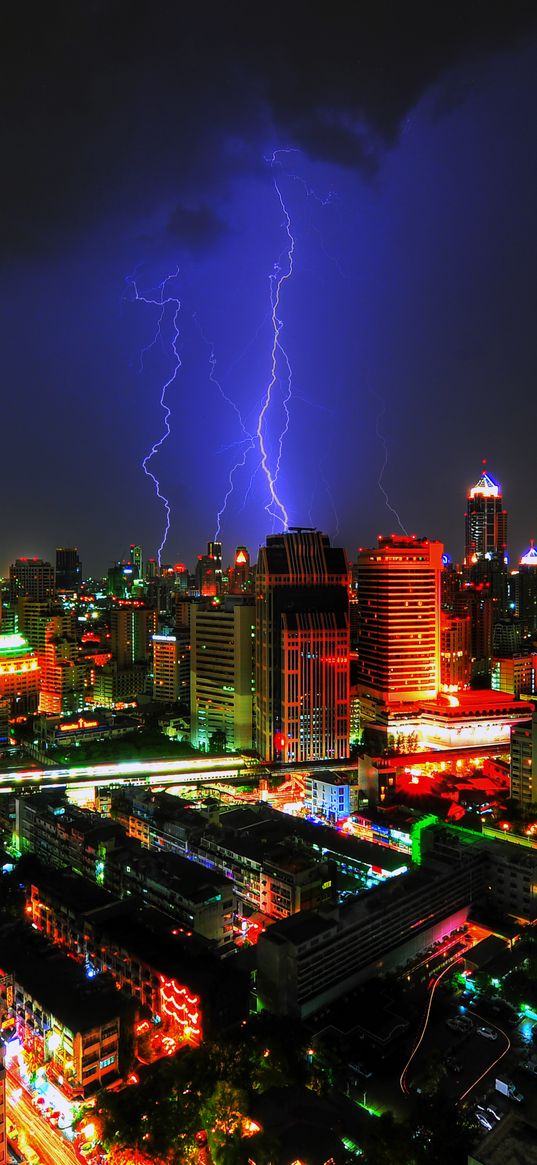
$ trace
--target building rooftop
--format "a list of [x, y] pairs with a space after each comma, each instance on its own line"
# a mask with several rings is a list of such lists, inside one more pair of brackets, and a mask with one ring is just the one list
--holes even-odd
[[21, 922], [14, 922], [5, 914], [0, 919], [1, 960], [2, 970], [11, 974], [42, 1009], [48, 1012], [73, 1033], [88, 1031], [120, 1016], [129, 1004], [128, 1000], [116, 990], [110, 977], [104, 975], [89, 981], [81, 966], [49, 944], [45, 938]]

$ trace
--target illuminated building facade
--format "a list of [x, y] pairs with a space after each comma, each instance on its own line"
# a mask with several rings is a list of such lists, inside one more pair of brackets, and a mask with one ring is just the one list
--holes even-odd
[[178, 645], [176, 636], [168, 635], [152, 635], [153, 653], [153, 698], [157, 701], [167, 703], [177, 702], [179, 694], [178, 651]]
[[146, 663], [151, 657], [151, 649], [152, 637], [155, 631], [155, 612], [135, 601], [131, 603], [127, 602], [110, 610], [110, 647], [114, 659], [119, 669], [129, 668], [133, 663]]
[[25, 596], [38, 602], [54, 597], [54, 569], [50, 563], [35, 557], [33, 558], [18, 558], [10, 567], [10, 579], [11, 597], [13, 601], [20, 597]]
[[37, 655], [31, 648], [23, 636], [16, 632], [12, 634], [0, 635], [0, 700], [8, 701], [12, 715], [36, 711], [39, 693], [40, 669]]
[[537, 551], [532, 542], [527, 552], [521, 557], [519, 566], [514, 579], [514, 588], [516, 607], [523, 637], [531, 637], [537, 633]]
[[269, 536], [260, 551], [256, 576], [256, 705], [255, 716], [257, 749], [263, 760], [284, 762], [347, 758], [349, 753], [350, 688], [349, 659], [349, 575], [345, 550], [331, 546], [327, 536], [312, 529], [295, 528], [284, 534]]
[[62, 635], [64, 619], [51, 618], [48, 624], [46, 634], [45, 649], [41, 656], [41, 675], [39, 705], [39, 711], [46, 714], [59, 715], [81, 711], [85, 702], [85, 689], [86, 667], [84, 661], [80, 659], [76, 640], [72, 637]]
[[245, 546], [237, 546], [233, 565], [229, 570], [229, 592], [232, 594], [249, 594], [252, 590], [252, 578], [249, 552]]
[[457, 691], [469, 687], [471, 676], [471, 627], [469, 615], [463, 616], [454, 616], [442, 610], [441, 614], [440, 675], [440, 686], [443, 691]]
[[493, 658], [492, 663], [492, 672], [491, 685], [493, 690], [509, 693], [516, 698], [523, 694], [533, 696], [537, 689], [536, 681], [537, 673], [537, 655], [533, 653], [528, 655], [514, 654], [507, 657]]
[[380, 884], [359, 898], [321, 912], [308, 911], [276, 923], [260, 936], [257, 945], [258, 969], [257, 980], [258, 996], [262, 1006], [277, 1014], [304, 1018], [344, 995], [366, 979], [403, 965], [410, 956], [462, 924], [475, 897], [483, 890], [486, 875], [483, 855], [468, 852], [456, 868], [440, 862]]
[[191, 741], [194, 747], [208, 749], [214, 744], [219, 744], [219, 750], [233, 751], [253, 748], [253, 703], [255, 612], [253, 603], [227, 600], [220, 605], [205, 608], [197, 604], [192, 606], [191, 615], [190, 671]]
[[304, 807], [312, 815], [336, 823], [348, 817], [351, 812], [351, 790], [349, 782], [342, 777], [328, 773], [324, 774], [317, 771], [306, 776]]
[[360, 550], [357, 563], [359, 603], [358, 671], [359, 683], [363, 689], [385, 704], [434, 698], [440, 687], [440, 597], [443, 545], [439, 542], [404, 536], [379, 537], [378, 549]]
[[468, 569], [481, 560], [498, 558], [502, 563], [507, 549], [507, 514], [503, 507], [501, 487], [485, 469], [476, 484], [467, 492], [467, 509], [465, 517], [465, 562]]
[[511, 787], [511, 797], [523, 806], [531, 805], [537, 802], [537, 712], [533, 712], [532, 719], [515, 727], [511, 735], [510, 773]]
[[222, 593], [222, 543], [211, 540], [208, 544], [207, 554], [198, 556], [196, 568], [196, 590], [201, 597], [213, 597]]
[[130, 544], [130, 561], [134, 566], [136, 574], [136, 578], [141, 580], [144, 576], [143, 565], [143, 555], [142, 546], [135, 544]]
[[126, 1015], [125, 1000], [121, 998], [110, 980], [109, 985], [89, 982], [82, 968], [23, 924], [11, 924], [2, 927], [2, 953], [0, 961], [0, 1003], [16, 1027], [17, 1034], [25, 1050], [34, 1054], [39, 1065], [45, 1065], [53, 1079], [63, 1078], [63, 1086], [68, 1095], [86, 1096], [119, 1074], [120, 1043], [122, 1016]]
[[0, 1038], [0, 1165], [7, 1165], [7, 1142], [6, 1099], [6, 1083], [5, 1054], [5, 1046]]
[[82, 567], [77, 548], [56, 548], [56, 555], [55, 585], [57, 593], [72, 592], [78, 592], [82, 581]]

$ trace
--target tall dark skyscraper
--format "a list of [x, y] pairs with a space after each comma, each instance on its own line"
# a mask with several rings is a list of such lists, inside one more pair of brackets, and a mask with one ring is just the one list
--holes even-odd
[[256, 723], [257, 747], [263, 759], [286, 762], [344, 758], [348, 756], [350, 696], [349, 675], [349, 573], [345, 550], [330, 546], [329, 537], [313, 529], [291, 528], [286, 534], [268, 536], [266, 546], [260, 549], [256, 579]]
[[67, 591], [78, 591], [82, 580], [82, 568], [77, 548], [56, 548], [56, 567], [55, 576], [56, 590], [60, 592]]
[[465, 564], [469, 568], [484, 560], [496, 559], [503, 562], [507, 546], [507, 513], [503, 508], [501, 486], [485, 469], [477, 482], [468, 492], [467, 507], [465, 518]]

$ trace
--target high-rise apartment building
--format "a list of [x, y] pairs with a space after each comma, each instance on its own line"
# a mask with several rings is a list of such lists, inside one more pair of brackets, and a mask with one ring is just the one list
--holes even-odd
[[221, 593], [222, 587], [222, 543], [213, 540], [208, 542], [207, 554], [198, 556], [196, 568], [196, 588], [199, 594], [204, 597], [213, 597]]
[[532, 541], [528, 550], [521, 558], [517, 572], [514, 578], [514, 588], [516, 608], [523, 637], [531, 637], [537, 633], [537, 551]]
[[152, 636], [153, 652], [153, 698], [158, 701], [168, 703], [177, 702], [179, 694], [178, 647], [176, 636], [171, 635], [163, 635], [157, 634]]
[[513, 728], [511, 732], [511, 751], [510, 768], [511, 788], [510, 793], [512, 798], [522, 805], [530, 805], [537, 802], [537, 711], [533, 711], [532, 719]]
[[442, 690], [454, 692], [469, 687], [471, 676], [471, 628], [469, 615], [457, 616], [441, 611], [441, 669], [440, 680]]
[[10, 585], [12, 602], [21, 597], [26, 596], [36, 601], [41, 601], [51, 598], [54, 594], [54, 569], [50, 563], [36, 557], [30, 558], [17, 558], [10, 568]]
[[143, 555], [142, 546], [135, 544], [130, 544], [130, 561], [135, 569], [137, 579], [143, 579]]
[[148, 661], [151, 657], [152, 636], [155, 629], [155, 612], [135, 602], [112, 608], [110, 615], [110, 645], [113, 657], [117, 664], [119, 669], [128, 668], [134, 663], [143, 663]]
[[73, 634], [66, 633], [66, 616], [50, 618], [46, 632], [45, 650], [39, 655], [41, 666], [41, 678], [39, 704], [39, 712], [56, 715], [81, 711], [85, 702], [85, 691], [86, 665], [79, 655], [78, 645]]
[[234, 561], [229, 570], [229, 591], [233, 594], [248, 594], [252, 592], [252, 578], [249, 552], [245, 546], [237, 546]]
[[190, 690], [191, 710], [191, 742], [196, 747], [210, 748], [212, 741], [220, 741], [220, 746], [232, 751], [252, 748], [255, 612], [254, 603], [228, 600], [214, 608], [193, 604], [191, 610]]
[[407, 536], [379, 537], [377, 549], [360, 549], [357, 564], [359, 604], [358, 677], [360, 686], [386, 705], [402, 702], [435, 698], [440, 688], [440, 604], [443, 543]]
[[55, 577], [56, 591], [60, 593], [67, 591], [78, 591], [82, 580], [82, 568], [77, 548], [56, 548], [56, 566]]
[[0, 634], [0, 700], [8, 702], [12, 716], [36, 711], [39, 691], [40, 672], [37, 654], [31, 648], [22, 635], [18, 633]]
[[465, 561], [468, 568], [482, 559], [498, 558], [503, 561], [507, 546], [507, 514], [503, 507], [501, 485], [484, 469], [480, 478], [468, 492], [467, 499], [467, 511], [465, 517]]
[[350, 686], [349, 677], [349, 583], [347, 558], [344, 550], [331, 546], [328, 536], [312, 529], [293, 528], [283, 534], [269, 536], [259, 555], [256, 578], [256, 689], [255, 712], [257, 750], [263, 759], [285, 762], [346, 758], [349, 753]]

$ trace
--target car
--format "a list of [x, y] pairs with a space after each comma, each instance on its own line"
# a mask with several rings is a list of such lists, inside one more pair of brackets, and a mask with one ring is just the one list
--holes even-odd
[[498, 1122], [502, 1119], [504, 1114], [493, 1104], [488, 1104], [486, 1107], [486, 1113], [491, 1115]]
[[481, 1110], [477, 1109], [475, 1113], [476, 1120], [482, 1125], [482, 1127], [490, 1131], [492, 1130], [494, 1126], [493, 1122], [486, 1112]]
[[362, 1064], [357, 1062], [353, 1062], [348, 1065], [349, 1069], [353, 1074], [358, 1075], [365, 1079], [371, 1078], [372, 1074], [371, 1070]]
[[498, 1035], [496, 1031], [491, 1028], [487, 1026], [481, 1026], [477, 1028], [477, 1034], [485, 1038], [492, 1040], [496, 1040]]
[[525, 1071], [534, 1076], [537, 1077], [537, 1063], [533, 1061], [529, 1060], [525, 1060], [520, 1063], [520, 1069]]

